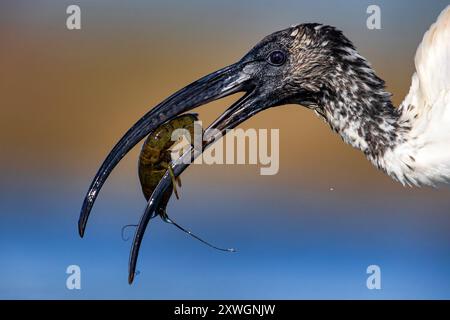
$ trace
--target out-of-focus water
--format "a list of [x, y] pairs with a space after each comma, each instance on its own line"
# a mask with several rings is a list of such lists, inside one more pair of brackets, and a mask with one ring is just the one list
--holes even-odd
[[[257, 1], [221, 2], [197, 0], [188, 2], [175, 1], [78, 1], [82, 9], [82, 31], [65, 30], [65, 9], [69, 1], [11, 1], [0, 4], [0, 70], [1, 109], [0, 124], [1, 164], [0, 199], [0, 298], [156, 298], [294, 299], [299, 298], [450, 298], [450, 189], [405, 189], [378, 172], [356, 151], [345, 145], [323, 123], [301, 107], [290, 106], [265, 112], [245, 125], [260, 128], [280, 128], [280, 171], [278, 175], [262, 177], [254, 166], [193, 166], [183, 176], [182, 199], [170, 203], [169, 212], [178, 222], [208, 240], [223, 247], [235, 247], [239, 251], [233, 254], [214, 251], [159, 220], [152, 220], [142, 245], [138, 268], [140, 272], [132, 286], [127, 285], [128, 256], [131, 243], [121, 240], [121, 226], [137, 222], [145, 205], [138, 183], [136, 168], [137, 150], [130, 153], [111, 176], [97, 200], [84, 239], [79, 238], [77, 228], [79, 210], [90, 180], [108, 151], [129, 126], [152, 106], [175, 90], [203, 75], [237, 60], [254, 44], [266, 34], [298, 22], [315, 21], [333, 24], [343, 29], [386, 81], [397, 104], [407, 92], [413, 67], [414, 52], [424, 32], [448, 2], [444, 1], [379, 1], [382, 11], [382, 31], [368, 31], [365, 26], [367, 1], [276, 1]], [[72, 263], [81, 267], [81, 290], [67, 290], [65, 269]], [[373, 263], [381, 267], [381, 290], [368, 290], [366, 268]], [[207, 122], [215, 118], [234, 98], [200, 108], [201, 118]]]
[[[80, 186], [52, 190], [52, 181], [46, 183], [41, 190], [23, 201], [23, 197], [11, 195], [2, 200], [2, 212], [8, 212], [2, 218], [0, 237], [1, 285], [0, 297], [8, 298], [244, 298], [448, 298], [450, 291], [449, 281], [450, 259], [448, 253], [450, 243], [448, 213], [444, 205], [437, 206], [423, 198], [416, 200], [412, 197], [387, 195], [382, 192], [373, 192], [374, 199], [354, 197], [355, 193], [339, 190], [324, 190], [320, 196], [313, 194], [304, 185], [286, 192], [279, 186], [271, 190], [260, 186], [247, 184], [251, 192], [243, 192], [238, 188], [189, 182], [196, 178], [187, 173], [181, 201], [174, 201], [168, 210], [178, 221], [214, 243], [239, 249], [235, 254], [215, 251], [190, 238], [173, 227], [155, 219], [151, 222], [142, 246], [138, 269], [140, 273], [131, 287], [127, 283], [127, 266], [130, 243], [122, 241], [120, 232], [123, 225], [137, 222], [145, 204], [137, 188], [129, 184], [130, 191], [107, 188], [95, 207], [84, 240], [78, 237], [76, 224], [79, 205], [82, 195]], [[366, 267], [372, 264], [380, 265], [382, 272], [382, 290], [369, 291], [366, 287]], [[79, 264], [82, 274], [82, 289], [70, 291], [65, 286], [67, 265]], [[112, 184], [121, 184], [117, 179], [112, 179]], [[64, 177], [58, 184], [69, 181]]]

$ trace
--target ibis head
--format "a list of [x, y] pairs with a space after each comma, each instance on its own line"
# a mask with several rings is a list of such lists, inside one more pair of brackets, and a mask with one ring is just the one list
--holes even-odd
[[[300, 24], [275, 33], [266, 37], [255, 46], [239, 61], [229, 66], [214, 72], [196, 81], [175, 93], [148, 112], [124, 135], [112, 150], [98, 171], [89, 189], [83, 204], [79, 221], [79, 234], [83, 236], [91, 209], [100, 189], [113, 169], [127, 152], [148, 134], [166, 122], [185, 112], [207, 103], [238, 92], [246, 92], [243, 96], [228, 108], [209, 128], [224, 133], [261, 111], [273, 107], [289, 104], [298, 104], [313, 110], [327, 121], [333, 130], [339, 133], [345, 141], [362, 150], [373, 162], [399, 139], [398, 114], [391, 105], [390, 96], [384, 89], [384, 82], [376, 76], [365, 59], [359, 55], [350, 41], [338, 30], [333, 27], [319, 24]], [[148, 222], [161, 199], [161, 195], [169, 188], [171, 180], [165, 175], [153, 194], [136, 232], [130, 263], [130, 282], [132, 281], [139, 247]], [[173, 169], [178, 176], [186, 166], [176, 164]]]
[[[238, 62], [208, 75], [183, 88], [159, 104], [142, 117], [120, 140], [109, 154], [94, 178], [84, 201], [79, 221], [79, 234], [83, 236], [90, 211], [99, 191], [110, 173], [127, 152], [152, 131], [165, 122], [185, 112], [212, 101], [239, 92], [247, 93], [229, 108], [214, 122], [212, 127], [221, 131], [232, 128], [261, 111], [273, 107], [288, 104], [299, 104], [314, 110], [320, 115], [325, 118], [334, 130], [340, 132], [344, 139], [360, 148], [366, 153], [381, 152], [385, 145], [396, 137], [377, 135], [383, 138], [369, 139], [370, 147], [366, 141], [366, 134], [378, 135], [373, 129], [377, 129], [376, 121], [386, 121], [386, 117], [381, 113], [388, 113], [395, 118], [395, 113], [392, 108], [385, 108], [385, 104], [390, 104], [389, 95], [384, 90], [384, 82], [376, 76], [364, 58], [357, 53], [352, 44], [341, 32], [333, 27], [319, 24], [301, 24], [274, 33], [266, 37], [255, 46]], [[354, 135], [350, 123], [357, 118], [367, 120], [364, 128]], [[345, 103], [347, 98], [352, 103]]]

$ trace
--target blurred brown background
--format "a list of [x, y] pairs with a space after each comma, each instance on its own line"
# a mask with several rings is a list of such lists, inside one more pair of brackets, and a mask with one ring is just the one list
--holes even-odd
[[[447, 2], [438, 0], [434, 6], [420, 2], [386, 3], [382, 5], [382, 30], [369, 31], [365, 26], [367, 1], [354, 1], [336, 6], [334, 1], [273, 3], [269, 2], [216, 2], [196, 1], [188, 3], [166, 2], [76, 1], [82, 7], [82, 30], [70, 31], [65, 28], [65, 9], [71, 1], [15, 1], [8, 4], [2, 4], [0, 34], [2, 46], [0, 64], [1, 73], [0, 86], [2, 101], [0, 124], [0, 141], [2, 152], [2, 168], [28, 175], [71, 170], [74, 175], [92, 173], [119, 137], [144, 113], [171, 93], [205, 74], [235, 61], [265, 35], [296, 23], [314, 21], [332, 24], [341, 28], [373, 65], [377, 72], [386, 82], [397, 106], [409, 89], [415, 50], [424, 32]], [[359, 152], [347, 146], [311, 113], [296, 105], [267, 111], [248, 121], [245, 126], [261, 128], [281, 128], [281, 165], [280, 178], [292, 177], [313, 182], [361, 184], [367, 182], [391, 186], [389, 180], [374, 170]], [[199, 108], [203, 121], [210, 122], [233, 101], [234, 97]], [[127, 170], [135, 170], [135, 154], [126, 160]], [[253, 176], [258, 171], [245, 169], [243, 173]], [[291, 5], [293, 10], [278, 10]], [[214, 171], [219, 175], [221, 168]]]

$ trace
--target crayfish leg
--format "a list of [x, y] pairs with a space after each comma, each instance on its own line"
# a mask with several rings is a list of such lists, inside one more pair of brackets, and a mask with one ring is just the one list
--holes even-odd
[[172, 181], [173, 188], [176, 198], [179, 199], [179, 196], [177, 188], [177, 178], [176, 178], [172, 168], [170, 164], [168, 167], [168, 170], [171, 177]]

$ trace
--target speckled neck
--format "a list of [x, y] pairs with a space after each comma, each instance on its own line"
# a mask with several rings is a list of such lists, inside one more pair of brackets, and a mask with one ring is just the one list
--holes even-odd
[[343, 62], [339, 64], [335, 71], [324, 84], [318, 102], [321, 113], [332, 129], [340, 135], [345, 142], [362, 151], [376, 166], [381, 167], [379, 160], [387, 150], [392, 149], [405, 140], [405, 133], [410, 130], [409, 124], [400, 122], [400, 113], [392, 104], [390, 99], [391, 94], [385, 91], [384, 81], [377, 77], [366, 61], [359, 55], [358, 63], [351, 63]]

